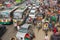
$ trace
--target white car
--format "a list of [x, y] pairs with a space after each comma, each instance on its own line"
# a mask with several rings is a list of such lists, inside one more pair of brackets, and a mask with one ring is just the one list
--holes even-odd
[[33, 32], [31, 24], [25, 24], [23, 25], [22, 25], [20, 30], [17, 32], [16, 37], [18, 40], [22, 40], [31, 39], [35, 37], [34, 34], [34, 32]]
[[34, 9], [33, 8], [30, 12], [29, 17], [34, 18], [35, 18], [36, 14], [36, 10]]

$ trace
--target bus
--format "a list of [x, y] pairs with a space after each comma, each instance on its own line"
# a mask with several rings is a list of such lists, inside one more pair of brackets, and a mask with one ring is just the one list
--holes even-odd
[[13, 14], [12, 16], [12, 12], [16, 10], [18, 7], [15, 7], [11, 8], [7, 8], [1, 11], [0, 12], [0, 24], [4, 24], [8, 25], [13, 23], [12, 18]]
[[24, 22], [25, 18], [24, 13], [27, 9], [27, 7], [25, 6], [23, 6], [19, 8], [15, 11], [14, 10], [13, 17], [13, 23], [15, 23], [20, 22], [17, 24], [22, 25]]

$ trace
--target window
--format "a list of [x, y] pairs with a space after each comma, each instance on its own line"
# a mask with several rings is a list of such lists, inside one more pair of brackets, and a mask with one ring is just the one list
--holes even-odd
[[28, 29], [24, 28], [22, 28], [18, 31], [20, 32], [25, 33], [27, 33]]
[[15, 12], [14, 14], [14, 18], [22, 18], [22, 13], [18, 12]]
[[1, 16], [1, 18], [9, 18], [9, 16], [10, 16], [8, 12], [3, 12], [0, 14]]

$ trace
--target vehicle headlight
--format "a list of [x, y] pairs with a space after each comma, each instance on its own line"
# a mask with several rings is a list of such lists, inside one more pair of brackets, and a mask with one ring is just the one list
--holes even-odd
[[17, 20], [13, 19], [13, 22], [17, 22]]

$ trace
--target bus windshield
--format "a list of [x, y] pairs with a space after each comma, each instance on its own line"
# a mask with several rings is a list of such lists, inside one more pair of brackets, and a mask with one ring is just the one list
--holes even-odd
[[14, 19], [18, 19], [16, 18], [20, 19], [19, 18], [21, 19], [22, 17], [22, 13], [20, 12], [15, 12], [14, 15]]
[[9, 18], [9, 13], [7, 12], [3, 12], [0, 14], [0, 18]]

